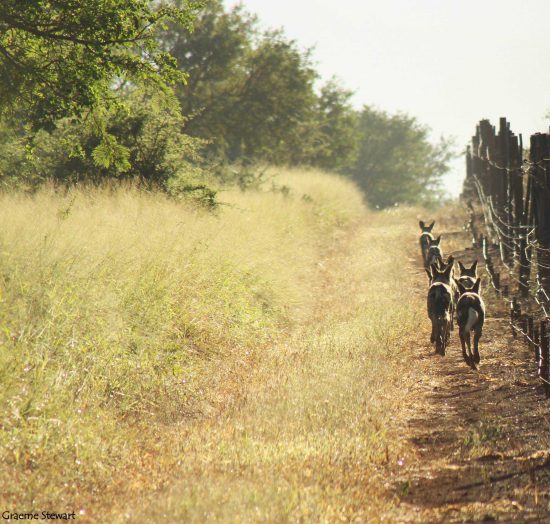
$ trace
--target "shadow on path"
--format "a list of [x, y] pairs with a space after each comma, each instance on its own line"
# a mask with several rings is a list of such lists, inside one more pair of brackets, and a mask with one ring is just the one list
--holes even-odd
[[[521, 341], [513, 339], [508, 322], [508, 312], [502, 302], [485, 287], [482, 292], [488, 307], [488, 315], [480, 345], [481, 363], [478, 371], [471, 370], [463, 361], [456, 326], [445, 358], [438, 357], [429, 345], [418, 347], [418, 360], [420, 383], [418, 404], [422, 407], [409, 419], [409, 441], [419, 460], [400, 473], [394, 488], [400, 500], [400, 519], [405, 522], [468, 522], [485, 521], [550, 522], [550, 402], [544, 399], [541, 382], [537, 379], [535, 362]], [[474, 251], [455, 253], [455, 258], [467, 262], [473, 261]], [[426, 292], [420, 286], [426, 277], [419, 272], [419, 292]]]

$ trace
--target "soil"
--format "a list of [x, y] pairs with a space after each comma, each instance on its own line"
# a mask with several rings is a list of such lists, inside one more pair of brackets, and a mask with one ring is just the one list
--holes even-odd
[[[419, 344], [417, 362], [418, 382], [413, 401], [414, 409], [408, 421], [408, 438], [413, 458], [410, 464], [403, 464], [393, 485], [399, 503], [396, 516], [398, 522], [550, 522], [550, 401], [545, 398], [543, 385], [538, 376], [534, 356], [521, 337], [513, 338], [509, 321], [509, 310], [505, 301], [491, 290], [484, 278], [482, 292], [488, 312], [480, 345], [481, 362], [478, 371], [470, 369], [463, 360], [456, 325], [445, 358], [436, 354], [428, 339]], [[468, 263], [477, 258], [482, 262], [481, 252], [470, 249], [454, 253], [456, 259]], [[418, 262], [418, 293], [426, 294], [427, 278]], [[480, 263], [480, 274], [485, 271]]]

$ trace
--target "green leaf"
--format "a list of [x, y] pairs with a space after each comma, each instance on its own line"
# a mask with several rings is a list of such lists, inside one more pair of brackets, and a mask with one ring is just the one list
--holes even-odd
[[121, 174], [130, 169], [131, 165], [129, 160], [130, 152], [128, 148], [118, 143], [115, 137], [107, 134], [102, 137], [102, 142], [92, 151], [92, 158], [96, 166], [101, 167], [106, 169], [113, 168], [117, 174]]

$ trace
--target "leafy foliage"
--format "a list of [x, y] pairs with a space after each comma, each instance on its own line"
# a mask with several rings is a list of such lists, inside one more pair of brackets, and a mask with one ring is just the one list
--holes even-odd
[[378, 207], [387, 207], [401, 202], [414, 203], [436, 202], [441, 196], [441, 178], [448, 170], [448, 162], [452, 155], [450, 142], [443, 139], [437, 144], [432, 144], [429, 140], [429, 129], [418, 123], [416, 118], [403, 114], [390, 115], [385, 112], [364, 107], [359, 117], [358, 129], [359, 137], [359, 151], [353, 167], [350, 172], [355, 179], [364, 190], [369, 202]]
[[[110, 111], [90, 115], [90, 121], [81, 121], [77, 119], [65, 119], [58, 122], [56, 130], [51, 133], [40, 131], [34, 136], [32, 155], [23, 156], [21, 142], [13, 133], [9, 135], [13, 151], [19, 151], [19, 155], [0, 156], [0, 180], [6, 185], [17, 185], [33, 189], [47, 179], [59, 184], [93, 183], [98, 184], [108, 179], [133, 180], [145, 187], [163, 189], [176, 196], [190, 196], [210, 206], [215, 205], [215, 191], [207, 186], [208, 178], [203, 170], [200, 152], [204, 142], [182, 132], [179, 108], [176, 100], [161, 93], [153, 94], [149, 91], [134, 90], [125, 96], [125, 103], [114, 106]], [[17, 169], [18, 177], [13, 179], [7, 175]]]
[[0, 112], [5, 116], [0, 126], [0, 184], [32, 188], [49, 179], [63, 184], [87, 182], [98, 183], [109, 178], [137, 180], [140, 185], [162, 189], [176, 195], [191, 196], [209, 206], [215, 205], [217, 184], [238, 184], [242, 189], [256, 187], [263, 178], [256, 173], [258, 164], [299, 165], [318, 167], [354, 177], [373, 206], [384, 207], [401, 202], [429, 202], [439, 199], [441, 178], [446, 171], [451, 149], [447, 141], [431, 144], [428, 129], [406, 114], [391, 115], [368, 107], [358, 111], [351, 104], [352, 93], [333, 79], [320, 87], [309, 49], [304, 50], [280, 31], [260, 31], [257, 18], [238, 6], [226, 11], [222, 0], [211, 0], [200, 10], [195, 2], [180, 0], [170, 6], [147, 0], [72, 0], [65, 2], [8, 0], [0, 14]]
[[52, 129], [59, 118], [81, 114], [85, 109], [102, 105], [113, 99], [112, 80], [154, 83], [162, 89], [185, 77], [175, 68], [173, 57], [159, 49], [155, 36], [156, 28], [165, 21], [172, 20], [189, 29], [196, 5], [185, 1], [179, 8], [168, 6], [155, 7], [155, 3], [145, 0], [25, 0], [3, 0], [0, 15], [0, 111], [18, 120], [29, 122], [34, 129], [45, 128]]
[[331, 80], [320, 89], [313, 126], [318, 132], [310, 134], [317, 137], [317, 141], [311, 151], [310, 155], [305, 157], [305, 161], [328, 170], [345, 171], [350, 168], [357, 153], [358, 143], [358, 115], [351, 105], [350, 100], [352, 92], [340, 86], [336, 80]]
[[174, 55], [181, 70], [189, 72], [190, 80], [186, 86], [178, 86], [177, 91], [184, 113], [191, 116], [186, 131], [195, 136], [212, 139], [211, 152], [225, 157], [230, 161], [244, 158], [268, 160], [283, 163], [291, 160], [289, 152], [296, 141], [300, 140], [302, 122], [308, 121], [316, 103], [313, 85], [317, 75], [311, 63], [309, 51], [301, 51], [294, 41], [288, 40], [280, 30], [261, 33], [257, 30], [255, 17], [249, 15], [239, 6], [226, 13], [220, 0], [214, 0], [197, 18], [194, 31], [190, 34], [177, 26], [172, 26], [160, 36], [164, 45]]
[[199, 14], [192, 34], [172, 24], [159, 35], [164, 48], [175, 56], [179, 68], [189, 73], [190, 79], [187, 85], [178, 86], [176, 91], [184, 113], [190, 117], [185, 129], [190, 135], [210, 140], [207, 153], [233, 162], [268, 162], [278, 164], [311, 165], [353, 176], [364, 190], [371, 204], [383, 207], [399, 202], [414, 202], [434, 200], [441, 190], [437, 183], [445, 172], [450, 150], [447, 143], [432, 145], [429, 140], [429, 130], [407, 115], [393, 115], [367, 108], [359, 112], [351, 106], [351, 92], [332, 80], [316, 91], [317, 74], [312, 64], [310, 50], [302, 51], [281, 32], [259, 32], [256, 18], [239, 6], [226, 11], [221, 0], [214, 0]]

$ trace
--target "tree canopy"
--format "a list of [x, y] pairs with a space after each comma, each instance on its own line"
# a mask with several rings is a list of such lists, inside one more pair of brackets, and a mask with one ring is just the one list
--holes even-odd
[[410, 115], [388, 113], [365, 106], [360, 110], [352, 106], [352, 92], [333, 79], [320, 85], [311, 50], [302, 48], [280, 30], [262, 30], [256, 17], [239, 5], [227, 10], [222, 0], [210, 0], [202, 7], [193, 0], [173, 0], [169, 5], [153, 0], [4, 0], [0, 18], [0, 184], [34, 188], [47, 178], [64, 184], [85, 181], [99, 183], [106, 178], [134, 178], [149, 186], [160, 187], [177, 195], [188, 190], [210, 205], [214, 194], [209, 187], [214, 171], [225, 181], [227, 171], [211, 165], [246, 164], [246, 170], [259, 163], [313, 166], [350, 176], [364, 189], [367, 200], [376, 207], [387, 207], [401, 202], [414, 203], [436, 201], [441, 195], [440, 182], [447, 169], [451, 148], [448, 141], [432, 142], [429, 130]]
[[351, 104], [352, 93], [333, 79], [317, 88], [318, 75], [311, 58], [311, 50], [303, 50], [279, 31], [260, 31], [256, 18], [239, 6], [226, 11], [221, 0], [213, 0], [198, 14], [194, 31], [190, 33], [172, 23], [160, 35], [163, 48], [174, 56], [180, 69], [189, 73], [190, 82], [175, 89], [184, 113], [190, 118], [185, 127], [188, 134], [211, 141], [207, 151], [231, 162], [247, 160], [284, 164], [312, 165], [352, 176], [364, 190], [370, 203], [383, 207], [399, 202], [416, 202], [433, 199], [441, 193], [437, 183], [445, 172], [450, 150], [448, 143], [431, 144], [429, 130], [407, 115], [392, 115], [366, 107], [357, 111]]
[[176, 69], [173, 57], [161, 50], [155, 37], [160, 24], [172, 20], [189, 29], [196, 6], [192, 3], [185, 3], [178, 7], [160, 5], [144, 0], [3, 0], [0, 15], [0, 113], [30, 123], [33, 129], [52, 128], [59, 118], [81, 114], [85, 110], [113, 99], [113, 85], [114, 81], [153, 82], [162, 88], [183, 78], [182, 73]]
[[387, 207], [401, 202], [416, 203], [436, 202], [440, 197], [442, 192], [440, 184], [442, 176], [448, 171], [448, 162], [452, 156], [451, 141], [442, 140], [434, 145], [429, 139], [429, 129], [418, 122], [416, 118], [405, 114], [390, 115], [386, 112], [364, 107], [359, 116], [358, 123], [358, 154], [350, 173], [364, 190], [369, 202], [377, 207]]
[[309, 50], [302, 51], [294, 41], [287, 39], [281, 31], [259, 32], [256, 18], [238, 6], [226, 12], [220, 0], [212, 0], [195, 20], [194, 32], [190, 33], [178, 25], [172, 24], [160, 34], [164, 47], [176, 58], [179, 68], [189, 74], [189, 83], [177, 87], [176, 91], [184, 113], [190, 117], [186, 129], [190, 134], [213, 141], [210, 150], [232, 161], [244, 158], [261, 158], [267, 160], [288, 161], [289, 144], [300, 138], [297, 133], [303, 121], [308, 120], [316, 100], [313, 86], [317, 76], [310, 59]]

